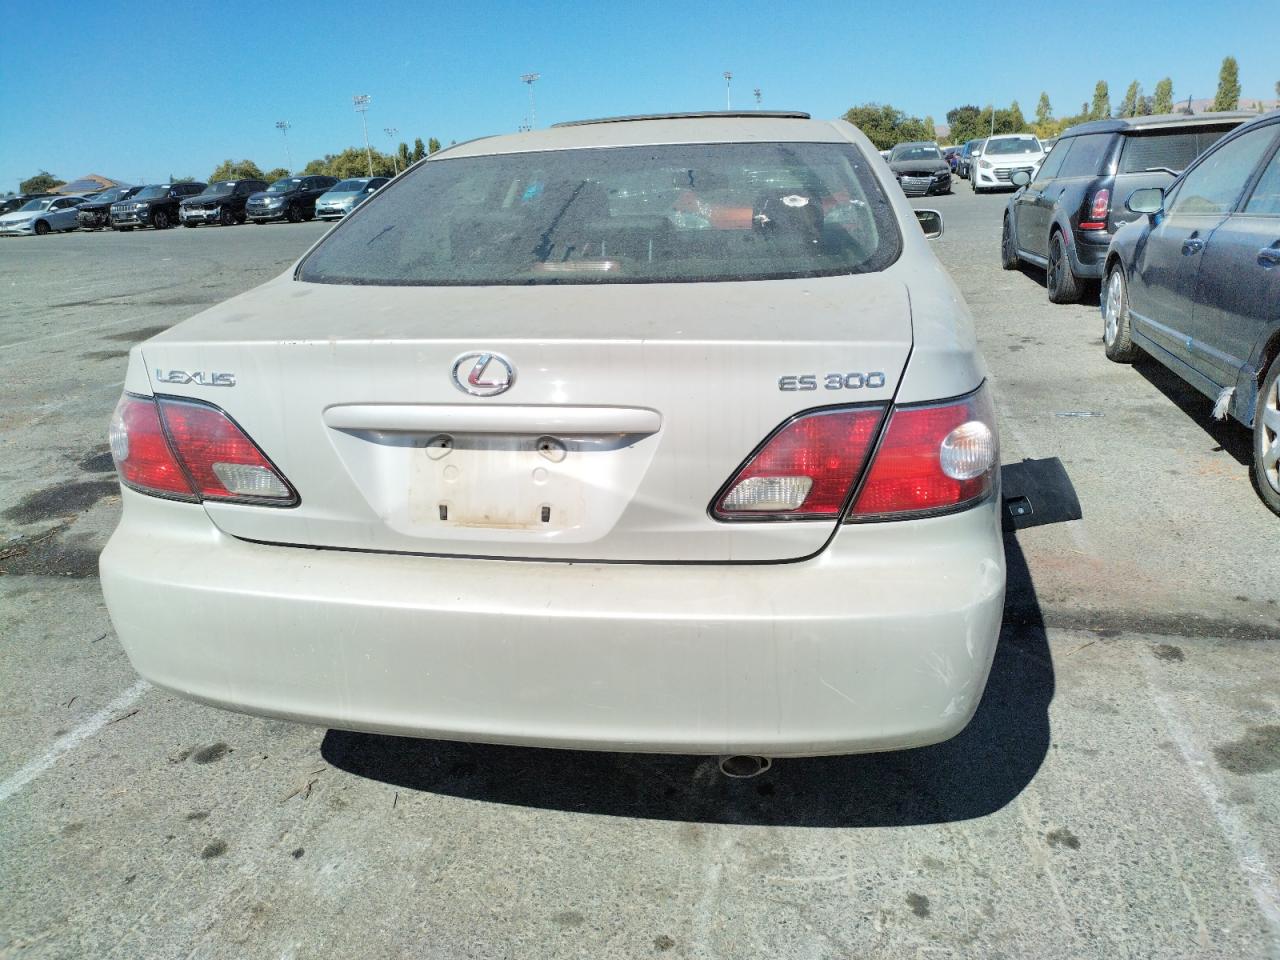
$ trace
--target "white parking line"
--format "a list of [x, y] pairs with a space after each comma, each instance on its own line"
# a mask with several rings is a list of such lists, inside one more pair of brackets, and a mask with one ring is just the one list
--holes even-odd
[[5, 802], [31, 782], [49, 769], [64, 755], [100, 731], [122, 711], [134, 704], [152, 686], [146, 680], [139, 680], [131, 687], [75, 728], [56, 741], [44, 754], [28, 763], [0, 784], [0, 803]]
[[1242, 874], [1269, 929], [1273, 947], [1280, 949], [1280, 882], [1270, 869], [1265, 857], [1242, 819], [1222, 797], [1220, 787], [1209, 774], [1210, 762], [1207, 754], [1193, 739], [1171, 698], [1161, 689], [1150, 665], [1144, 662], [1143, 668], [1154, 703], [1164, 719], [1167, 730], [1192, 777], [1205, 799], [1236, 860]]

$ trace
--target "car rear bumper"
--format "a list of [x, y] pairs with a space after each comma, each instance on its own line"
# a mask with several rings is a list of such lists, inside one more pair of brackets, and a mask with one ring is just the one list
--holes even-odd
[[139, 674], [168, 689], [216, 706], [340, 728], [435, 738], [541, 746], [673, 753], [791, 755], [837, 754], [920, 746], [948, 739], [966, 726], [982, 695], [1001, 624], [1006, 569], [995, 500], [951, 517], [843, 527], [829, 548], [809, 561], [775, 564], [709, 565], [559, 563], [441, 558], [271, 546], [230, 538], [212, 526], [202, 507], [143, 496], [125, 489], [124, 516], [101, 558], [102, 587], [118, 636]]
[[1074, 241], [1071, 245], [1070, 256], [1073, 273], [1080, 277], [1095, 279], [1102, 279], [1112, 234], [1102, 231], [1084, 231], [1072, 230]]

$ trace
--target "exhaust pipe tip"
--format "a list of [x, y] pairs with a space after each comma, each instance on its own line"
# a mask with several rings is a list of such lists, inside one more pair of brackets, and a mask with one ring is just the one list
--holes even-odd
[[748, 779], [759, 775], [769, 770], [773, 761], [768, 757], [741, 755], [732, 755], [718, 757], [718, 766], [722, 774], [728, 777], [736, 779]]

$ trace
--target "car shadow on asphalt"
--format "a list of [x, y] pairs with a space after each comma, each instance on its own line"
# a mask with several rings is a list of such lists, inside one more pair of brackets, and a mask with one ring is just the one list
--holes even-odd
[[485, 802], [575, 813], [702, 823], [812, 827], [886, 827], [965, 821], [995, 812], [1017, 797], [1038, 771], [1051, 742], [1048, 709], [1054, 693], [1054, 673], [1035, 587], [1014, 534], [1005, 534], [1008, 575], [1004, 623], [986, 692], [972, 721], [958, 736], [944, 743], [919, 749], [849, 756], [778, 760], [768, 772], [752, 779], [736, 780], [720, 775], [712, 758], [523, 748], [438, 741], [329, 730], [322, 743], [322, 757], [336, 769], [403, 789]]
[[[1079, 305], [1096, 308], [1100, 307], [1101, 288], [1099, 281], [1083, 280]], [[1017, 268], [1018, 272], [1037, 283], [1042, 288], [1047, 288], [1047, 275], [1044, 269], [1025, 262], [1020, 262]]]
[[1250, 467], [1253, 461], [1253, 439], [1251, 431], [1232, 418], [1216, 421], [1212, 416], [1213, 400], [1207, 397], [1153, 358], [1143, 355], [1132, 367], [1203, 430], [1215, 444], [1214, 451], [1228, 452], [1241, 466]]

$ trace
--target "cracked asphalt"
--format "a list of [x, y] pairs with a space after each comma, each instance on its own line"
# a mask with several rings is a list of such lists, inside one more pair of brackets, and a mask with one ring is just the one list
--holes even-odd
[[916, 203], [943, 210], [948, 232], [934, 245], [973, 308], [999, 406], [1004, 461], [1060, 456], [1083, 502], [1084, 520], [1021, 531], [1006, 538], [1011, 578], [1005, 625], [987, 693], [971, 726], [950, 742], [919, 751], [780, 762], [757, 780], [726, 781], [707, 758], [574, 753], [406, 740], [317, 729], [230, 714], [186, 702], [138, 681], [118, 645], [100, 598], [95, 562], [120, 508], [104, 437], [132, 343], [279, 272], [324, 231], [320, 224], [54, 236], [0, 241], [0, 958], [511, 957], [1030, 958], [1280, 958], [1280, 561], [1276, 523], [1249, 486], [1247, 434], [1209, 419], [1210, 404], [1152, 363], [1120, 368], [1103, 358], [1097, 305], [1050, 306], [1037, 272], [1001, 272], [997, 256], [1002, 198], [961, 192]]

